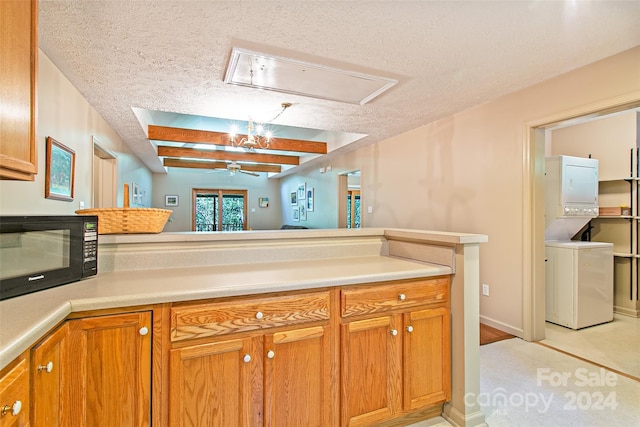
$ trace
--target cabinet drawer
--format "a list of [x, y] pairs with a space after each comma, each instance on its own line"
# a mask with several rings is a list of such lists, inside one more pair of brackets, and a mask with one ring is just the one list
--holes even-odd
[[[27, 426], [29, 418], [29, 410], [28, 406], [29, 400], [29, 383], [28, 366], [26, 358], [20, 361], [15, 367], [6, 373], [0, 380], [0, 427]], [[18, 412], [14, 415], [14, 411]]]
[[283, 326], [326, 320], [329, 320], [329, 291], [313, 293], [239, 300], [235, 302], [225, 302], [175, 307], [171, 308], [171, 338], [173, 342], [191, 339]]
[[433, 304], [440, 304], [449, 302], [449, 277], [439, 277], [427, 279], [412, 280], [387, 284], [375, 284], [349, 287], [341, 289], [341, 317], [346, 317], [378, 313], [398, 309]]

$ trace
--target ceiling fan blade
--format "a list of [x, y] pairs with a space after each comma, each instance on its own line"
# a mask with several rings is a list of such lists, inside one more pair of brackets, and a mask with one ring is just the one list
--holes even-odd
[[240, 170], [238, 171], [241, 173], [242, 173], [253, 176], [257, 177], [260, 176], [259, 173], [251, 172]]

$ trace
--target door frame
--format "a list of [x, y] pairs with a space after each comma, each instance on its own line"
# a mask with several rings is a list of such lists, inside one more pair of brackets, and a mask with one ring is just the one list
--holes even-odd
[[523, 133], [524, 137], [523, 152], [523, 232], [522, 236], [523, 248], [523, 338], [527, 341], [538, 341], [545, 338], [545, 286], [544, 245], [544, 187], [545, 135], [547, 129], [562, 124], [578, 123], [590, 119], [622, 111], [640, 107], [640, 91], [634, 91], [627, 94], [585, 105], [526, 123]]

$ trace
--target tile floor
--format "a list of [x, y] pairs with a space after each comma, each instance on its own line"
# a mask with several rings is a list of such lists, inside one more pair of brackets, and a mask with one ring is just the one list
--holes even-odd
[[570, 353], [614, 370], [640, 378], [640, 318], [633, 318], [621, 315], [614, 315], [614, 320], [608, 323], [578, 330], [574, 330], [546, 322], [545, 339], [541, 343]]

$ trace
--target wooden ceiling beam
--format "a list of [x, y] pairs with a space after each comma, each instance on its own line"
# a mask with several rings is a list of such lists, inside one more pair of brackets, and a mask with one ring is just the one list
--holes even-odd
[[[228, 163], [224, 162], [196, 161], [192, 161], [172, 158], [165, 158], [162, 164], [166, 167], [194, 168], [196, 169], [227, 169]], [[255, 172], [270, 172], [277, 173], [281, 172], [281, 167], [276, 165], [252, 165], [240, 164], [241, 170]]]
[[238, 161], [245, 161], [258, 163], [279, 164], [294, 165], [299, 165], [299, 156], [291, 156], [272, 154], [249, 153], [243, 152], [231, 152], [219, 150], [202, 150], [191, 148], [180, 147], [158, 146], [158, 156], [165, 157], [172, 157], [202, 159]]
[[[151, 140], [177, 142], [200, 144], [209, 144], [221, 146], [232, 146], [227, 133], [180, 128], [167, 127], [163, 126], [148, 125], [148, 138]], [[282, 151], [289, 151], [316, 154], [327, 154], [326, 142], [321, 142], [279, 138], [273, 138], [270, 143], [269, 150]], [[247, 137], [245, 135], [237, 135], [237, 138]]]

